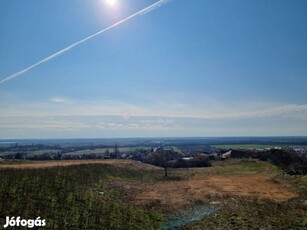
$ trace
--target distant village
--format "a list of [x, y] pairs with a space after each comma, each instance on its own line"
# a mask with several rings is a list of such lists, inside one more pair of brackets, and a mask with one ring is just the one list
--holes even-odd
[[283, 148], [279, 147], [269, 148], [225, 149], [213, 148], [206, 146], [202, 148], [196, 148], [188, 147], [181, 151], [180, 149], [169, 146], [160, 145], [143, 147], [139, 147], [130, 148], [126, 146], [119, 146], [116, 143], [113, 147], [109, 145], [71, 145], [67, 146], [35, 144], [27, 145], [19, 145], [16, 143], [5, 143], [0, 146], [0, 161], [15, 160], [58, 160], [103, 159], [130, 159], [158, 166], [165, 167], [185, 168], [192, 167], [210, 167], [213, 161], [222, 161], [230, 158], [257, 159], [265, 161], [269, 161], [283, 168], [289, 174], [307, 174], [307, 150], [306, 146], [290, 148]]

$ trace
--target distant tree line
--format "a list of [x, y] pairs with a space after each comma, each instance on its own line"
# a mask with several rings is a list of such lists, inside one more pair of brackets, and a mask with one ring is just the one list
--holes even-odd
[[247, 150], [232, 150], [231, 155], [232, 158], [254, 158], [259, 159], [264, 161], [268, 161], [278, 166], [288, 174], [293, 175], [307, 175], [307, 154], [305, 153], [298, 152], [291, 148], [283, 148], [281, 149], [275, 149], [259, 151]]
[[287, 173], [291, 175], [306, 175], [307, 173], [307, 156], [303, 154], [301, 154], [297, 152], [292, 149], [282, 149], [280, 150], [272, 150], [271, 158], [270, 159], [272, 163], [280, 167]]
[[188, 160], [182, 159], [180, 159], [173, 164], [173, 167], [178, 168], [182, 168], [199, 167], [209, 167], [211, 166], [210, 159], [209, 157], [204, 156], [200, 154], [199, 154], [197, 155], [196, 155], [192, 158]]
[[162, 148], [159, 148], [154, 151], [152, 148], [149, 152], [137, 155], [136, 154], [137, 159], [145, 163], [151, 164], [156, 166], [163, 167], [165, 170], [165, 175], [167, 178], [168, 174], [168, 168], [179, 168], [200, 167], [207, 167], [211, 166], [211, 164], [209, 158], [201, 154], [196, 155], [193, 157], [187, 159], [183, 158], [183, 155], [177, 152], [172, 149], [168, 149], [166, 150]]

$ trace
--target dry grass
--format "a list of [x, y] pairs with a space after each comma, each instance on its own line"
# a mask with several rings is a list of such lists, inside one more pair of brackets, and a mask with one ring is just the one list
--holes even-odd
[[199, 201], [203, 202], [211, 198], [216, 199], [220, 199], [226, 196], [235, 196], [253, 198], [260, 200], [268, 199], [278, 202], [285, 201], [298, 195], [291, 191], [290, 185], [283, 183], [279, 183], [274, 180], [268, 175], [253, 175], [236, 176], [234, 175], [228, 176], [206, 176], [188, 179], [181, 181], [176, 181], [160, 182], [153, 184], [136, 183], [134, 182], [119, 180], [112, 182], [114, 186], [125, 191], [126, 194], [130, 194], [129, 198], [132, 203], [140, 205], [150, 206], [158, 209], [169, 210], [169, 211], [176, 210]]
[[96, 160], [66, 160], [44, 161], [35, 161], [27, 162], [21, 163], [23, 162], [9, 163], [0, 163], [0, 169], [36, 169], [43, 168], [58, 167], [62, 167], [75, 165], [94, 164], [102, 164], [115, 165], [121, 167], [129, 167], [135, 169], [158, 169], [158, 167], [153, 166], [130, 160], [109, 159], [107, 160], [100, 160], [94, 159]]

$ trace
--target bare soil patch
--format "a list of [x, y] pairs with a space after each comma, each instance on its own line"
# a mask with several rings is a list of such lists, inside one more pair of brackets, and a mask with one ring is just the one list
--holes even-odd
[[216, 199], [222, 198], [225, 196], [237, 196], [255, 198], [260, 200], [267, 199], [273, 200], [277, 202], [285, 201], [291, 198], [297, 197], [297, 194], [291, 191], [290, 185], [275, 181], [270, 175], [258, 174], [253, 175], [235, 176], [206, 176], [194, 178], [182, 181], [174, 181], [160, 182], [153, 184], [136, 184], [135, 182], [121, 181], [116, 181], [112, 182], [114, 186], [119, 187], [124, 190], [127, 194], [131, 194], [129, 198], [131, 202], [140, 205], [150, 206], [167, 210], [172, 210], [179, 209], [185, 206], [194, 204], [195, 202], [200, 201], [204, 202], [211, 198]]

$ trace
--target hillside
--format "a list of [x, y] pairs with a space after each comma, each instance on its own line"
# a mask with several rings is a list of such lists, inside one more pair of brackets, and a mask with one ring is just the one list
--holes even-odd
[[129, 160], [55, 161], [13, 164], [1, 163], [0, 168], [1, 183], [0, 188], [1, 203], [0, 208], [0, 222], [5, 223], [5, 216], [18, 215], [26, 219], [39, 216], [46, 219], [48, 229], [160, 229], [167, 229], [175, 226], [185, 229], [215, 229], [257, 229], [259, 225], [264, 229], [289, 229], [293, 228], [302, 229], [306, 221], [307, 180], [306, 176], [285, 176], [274, 166], [268, 163], [254, 160], [237, 160], [233, 159], [217, 163], [208, 168], [170, 169], [169, 178], [163, 177], [165, 171], [161, 168]]

